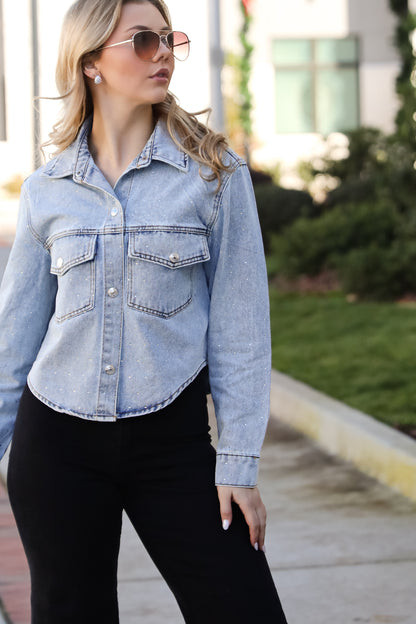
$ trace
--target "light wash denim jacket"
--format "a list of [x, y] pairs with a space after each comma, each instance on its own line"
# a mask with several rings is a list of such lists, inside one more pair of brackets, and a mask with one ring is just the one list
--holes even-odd
[[270, 338], [268, 290], [263, 248], [250, 176], [246, 164], [230, 150], [226, 153], [233, 170], [222, 175], [221, 187], [200, 177], [198, 165], [176, 146], [160, 121], [141, 154], [134, 160], [112, 188], [95, 165], [87, 147], [91, 120], [86, 120], [74, 144], [28, 178], [23, 185], [17, 232], [0, 291], [0, 459], [10, 443], [19, 402], [26, 380], [35, 396], [54, 410], [87, 419], [107, 422], [154, 412], [172, 402], [207, 364], [219, 431], [216, 483], [251, 487], [256, 484], [259, 454], [268, 420], [270, 379]]

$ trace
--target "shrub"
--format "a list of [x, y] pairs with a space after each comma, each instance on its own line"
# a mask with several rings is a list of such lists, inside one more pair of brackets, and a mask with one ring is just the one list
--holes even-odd
[[415, 156], [410, 146], [399, 142], [396, 136], [387, 136], [379, 129], [363, 127], [347, 133], [348, 143], [348, 157], [339, 160], [331, 157], [330, 150], [327, 157], [323, 159], [322, 166], [312, 169], [313, 175], [322, 174], [328, 175], [338, 180], [340, 186], [329, 192], [324, 205], [328, 207], [332, 207], [342, 202], [360, 201], [365, 200], [387, 198], [393, 201], [401, 212], [413, 209], [416, 189], [416, 172], [413, 165]]
[[342, 183], [333, 190], [329, 191], [323, 205], [324, 209], [330, 209], [343, 204], [363, 202], [373, 200], [377, 193], [377, 188], [375, 180], [364, 180], [357, 178]]
[[313, 216], [317, 211], [314, 205], [312, 197], [307, 193], [303, 191], [282, 188], [269, 183], [255, 185], [254, 189], [256, 197], [258, 211], [265, 249], [267, 253], [270, 248], [270, 238], [272, 234], [281, 232], [283, 228], [301, 216]]
[[386, 248], [374, 244], [366, 248], [353, 250], [340, 262], [339, 272], [345, 292], [353, 292], [363, 299], [371, 299], [382, 300], [395, 299], [406, 294], [416, 292], [416, 274], [414, 268], [416, 264], [416, 241], [403, 241], [396, 239], [392, 245]]
[[381, 202], [377, 204], [363, 203], [356, 206], [351, 204], [337, 207], [316, 219], [301, 218], [285, 229], [282, 235], [274, 245], [275, 252], [278, 256], [277, 265], [281, 267], [282, 272], [291, 277], [303, 274], [315, 275], [325, 269], [339, 267], [340, 258], [348, 254], [351, 249], [363, 248], [373, 244], [381, 247], [385, 247], [391, 244], [400, 225], [400, 216], [394, 206], [388, 202]]
[[256, 169], [249, 168], [249, 170], [252, 182], [254, 186], [261, 184], [273, 184], [273, 178], [271, 174], [267, 172], [258, 170]]

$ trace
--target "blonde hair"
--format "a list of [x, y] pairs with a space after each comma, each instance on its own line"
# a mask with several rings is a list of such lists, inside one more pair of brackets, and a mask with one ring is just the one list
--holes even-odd
[[[55, 146], [55, 155], [59, 154], [74, 141], [83, 122], [93, 111], [92, 97], [83, 71], [86, 62], [97, 55], [97, 51], [111, 35], [120, 18], [123, 4], [149, 2], [156, 7], [170, 28], [172, 27], [169, 11], [163, 0], [77, 0], [69, 9], [64, 19], [60, 41], [56, 73], [56, 82], [60, 98], [63, 102], [63, 110], [61, 116], [49, 135], [50, 139], [41, 147]], [[202, 176], [209, 181], [216, 179], [220, 185], [221, 172], [230, 168], [224, 163], [224, 156], [227, 145], [225, 137], [221, 134], [213, 132], [195, 116], [208, 112], [208, 109], [191, 115], [179, 106], [174, 95], [169, 91], [164, 101], [152, 106], [156, 119], [164, 119], [173, 142], [201, 166], [208, 166], [212, 171], [212, 175]]]

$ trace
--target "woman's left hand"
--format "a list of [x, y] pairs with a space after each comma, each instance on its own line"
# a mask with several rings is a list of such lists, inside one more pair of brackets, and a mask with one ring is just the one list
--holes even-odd
[[220, 504], [221, 517], [224, 529], [228, 528], [232, 521], [232, 507], [231, 503], [234, 502], [239, 506], [249, 527], [250, 541], [252, 545], [256, 550], [260, 549], [265, 551], [266, 510], [257, 487], [251, 488], [246, 488], [227, 486], [217, 486], [218, 495]]

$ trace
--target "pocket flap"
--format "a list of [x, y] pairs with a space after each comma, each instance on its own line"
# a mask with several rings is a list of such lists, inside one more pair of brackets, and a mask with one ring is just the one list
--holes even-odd
[[210, 257], [206, 235], [184, 232], [144, 231], [131, 234], [129, 240], [129, 256], [160, 264], [173, 269], [200, 262], [207, 261]]
[[94, 258], [96, 251], [97, 235], [72, 235], [56, 239], [53, 243], [51, 249], [51, 273], [61, 276], [65, 274], [70, 269], [75, 266], [91, 260]]

